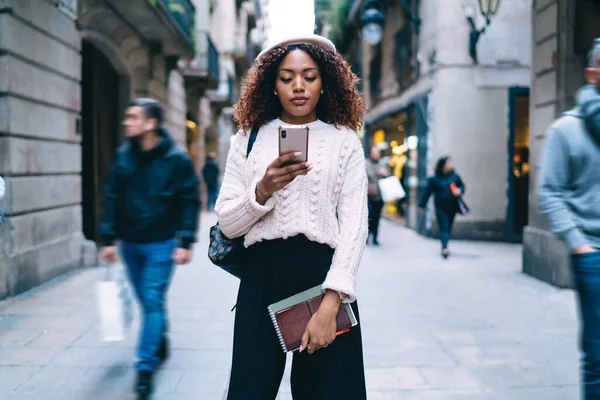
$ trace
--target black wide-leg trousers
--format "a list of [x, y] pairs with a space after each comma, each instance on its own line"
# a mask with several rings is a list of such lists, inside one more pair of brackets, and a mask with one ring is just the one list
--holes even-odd
[[[298, 236], [285, 240], [275, 240], [261, 242], [249, 247], [238, 294], [235, 321], [232, 368], [227, 400], [276, 400], [285, 367], [286, 359], [273, 326], [267, 309], [268, 305], [323, 283], [332, 262], [333, 250], [329, 246], [309, 241], [305, 236]], [[360, 321], [359, 325], [339, 337], [329, 346], [309, 355], [306, 351], [293, 353], [291, 379], [293, 400], [366, 400], [366, 393]], [[356, 301], [352, 306], [358, 319], [358, 308]]]

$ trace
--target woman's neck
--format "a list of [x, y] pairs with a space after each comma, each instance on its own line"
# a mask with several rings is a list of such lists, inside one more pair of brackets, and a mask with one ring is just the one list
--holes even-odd
[[284, 111], [279, 119], [286, 124], [298, 125], [311, 123], [317, 121], [317, 117], [316, 112], [312, 113], [302, 116], [295, 116], [288, 113]]

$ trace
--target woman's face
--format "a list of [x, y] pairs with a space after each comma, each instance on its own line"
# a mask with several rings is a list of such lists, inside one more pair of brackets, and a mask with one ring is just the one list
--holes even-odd
[[283, 60], [279, 68], [275, 85], [276, 89], [276, 93], [282, 105], [283, 109], [281, 119], [285, 122], [293, 124], [301, 124], [315, 121], [317, 119], [316, 108], [320, 98], [322, 87], [322, 82], [319, 69], [316, 63], [306, 52], [296, 49], [287, 54]]
[[452, 159], [448, 159], [445, 164], [444, 167], [444, 173], [447, 174], [453, 171], [454, 169], [454, 168], [453, 164]]

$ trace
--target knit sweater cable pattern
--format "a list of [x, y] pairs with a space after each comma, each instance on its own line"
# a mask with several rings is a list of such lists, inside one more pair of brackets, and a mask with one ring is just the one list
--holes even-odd
[[232, 143], [216, 208], [219, 224], [222, 231], [229, 239], [244, 236], [245, 247], [264, 240], [286, 239], [301, 234], [305, 235], [309, 240], [325, 244], [335, 249], [332, 264], [322, 287], [347, 294], [347, 303], [356, 300], [355, 282], [367, 235], [367, 181], [365, 163], [360, 139], [352, 130], [345, 128], [338, 129], [319, 120], [309, 124], [310, 130], [308, 158], [314, 168], [305, 176], [298, 177], [286, 187], [275, 193], [263, 206], [256, 202], [255, 187], [264, 174], [268, 166], [278, 155], [278, 128], [283, 122], [277, 118], [261, 128], [250, 155], [246, 160], [246, 152], [249, 134], [238, 133]]

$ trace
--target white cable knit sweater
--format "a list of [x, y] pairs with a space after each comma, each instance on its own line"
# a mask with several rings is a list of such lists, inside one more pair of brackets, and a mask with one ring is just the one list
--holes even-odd
[[321, 121], [310, 122], [308, 161], [313, 164], [313, 169], [305, 176], [298, 177], [285, 188], [275, 193], [263, 206], [255, 201], [255, 186], [264, 174], [268, 165], [278, 156], [278, 127], [283, 123], [279, 118], [261, 128], [250, 155], [246, 161], [246, 153], [249, 135], [236, 135], [229, 153], [224, 177], [216, 206], [219, 224], [223, 233], [230, 238], [245, 236], [245, 247], [263, 240], [285, 239], [300, 234], [305, 235], [309, 240], [325, 244], [335, 249], [332, 265], [322, 288], [343, 292], [348, 295], [348, 303], [356, 299], [355, 285], [356, 275], [367, 237], [367, 179], [362, 145], [356, 133], [347, 128], [338, 129]]

